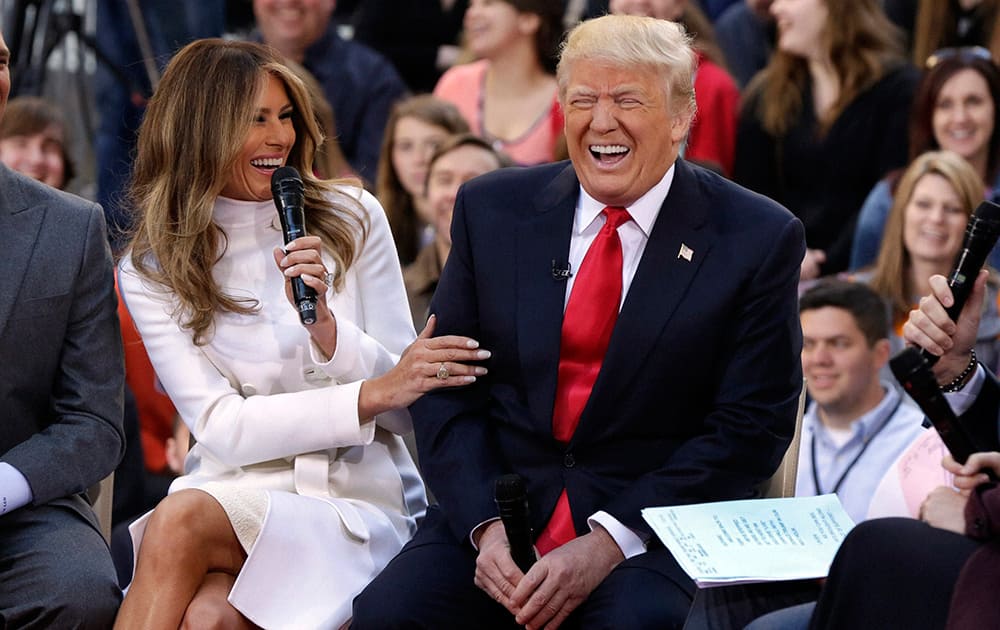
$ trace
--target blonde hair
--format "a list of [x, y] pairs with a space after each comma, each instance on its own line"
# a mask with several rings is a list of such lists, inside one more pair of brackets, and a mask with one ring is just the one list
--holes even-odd
[[177, 301], [175, 314], [183, 327], [192, 331], [195, 344], [206, 344], [216, 315], [225, 312], [252, 314], [260, 307], [257, 301], [225, 294], [214, 280], [211, 269], [227, 249], [227, 235], [213, 220], [213, 205], [237, 164], [239, 153], [255, 119], [258, 100], [269, 75], [282, 80], [293, 106], [292, 121], [297, 136], [286, 163], [298, 169], [304, 182], [307, 231], [319, 237], [334, 260], [334, 287], [340, 289], [369, 228], [359, 202], [329, 182], [318, 180], [313, 173], [314, 156], [323, 139], [315, 118], [306, 88], [272, 48], [260, 44], [218, 39], [204, 39], [191, 43], [178, 52], [167, 67], [156, 92], [150, 100], [139, 134], [136, 159], [129, 192], [137, 213], [131, 244], [131, 261], [141, 276], [172, 291]]
[[[822, 39], [839, 83], [839, 94], [828, 112], [818, 121], [824, 133], [856, 96], [883, 77], [891, 68], [901, 65], [904, 61], [901, 32], [889, 19], [875, 0], [823, 0], [829, 12]], [[804, 58], [776, 49], [765, 68], [755, 76], [746, 89], [746, 103], [756, 103], [756, 115], [766, 131], [775, 136], [783, 136], [800, 114], [809, 75], [808, 64]]]
[[910, 256], [904, 244], [905, 215], [916, 185], [925, 175], [936, 174], [946, 179], [958, 196], [966, 216], [971, 216], [975, 208], [984, 199], [984, 187], [981, 179], [972, 167], [960, 156], [949, 151], [930, 151], [918, 156], [904, 172], [897, 186], [878, 257], [874, 266], [870, 285], [891, 304], [894, 322], [905, 318], [912, 307], [912, 296], [914, 288], [910, 286], [909, 276]]
[[571, 30], [563, 45], [557, 71], [560, 101], [565, 110], [565, 97], [572, 65], [582, 60], [604, 63], [617, 67], [628, 68], [638, 67], [654, 69], [661, 77], [669, 99], [676, 113], [693, 116], [696, 110], [693, 81], [697, 58], [691, 44], [691, 38], [686, 34], [682, 25], [671, 21], [648, 17], [623, 15], [605, 15], [579, 24]]

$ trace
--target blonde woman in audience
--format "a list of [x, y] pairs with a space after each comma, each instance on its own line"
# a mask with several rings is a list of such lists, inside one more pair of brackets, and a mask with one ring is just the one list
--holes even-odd
[[[881, 249], [874, 267], [857, 275], [858, 280], [865, 281], [890, 304], [895, 335], [892, 339], [894, 352], [902, 348], [901, 328], [920, 297], [932, 293], [929, 280], [933, 274], [949, 276], [963, 242], [968, 219], [984, 198], [982, 181], [974, 169], [959, 155], [945, 150], [921, 154], [906, 170], [901, 178], [889, 217]], [[976, 349], [980, 361], [991, 369], [996, 369], [1000, 352], [997, 336], [1000, 332], [1000, 316], [997, 309], [998, 285], [994, 279], [987, 284], [987, 297], [981, 321]]]
[[519, 164], [528, 165], [550, 162], [564, 156], [563, 117], [558, 101], [555, 68], [558, 47], [562, 34], [563, 3], [548, 0], [471, 0], [464, 18], [465, 43], [477, 61], [453, 67], [442, 76], [434, 91], [434, 95], [454, 103], [468, 122], [473, 132], [485, 138]]
[[[322, 139], [304, 86], [270, 48], [254, 43], [206, 39], [185, 46], [170, 62], [149, 105], [140, 131], [132, 190], [139, 215], [130, 248], [120, 264], [120, 287], [160, 380], [196, 441], [186, 459], [186, 474], [175, 480], [166, 499], [131, 527], [138, 561], [116, 628], [176, 628], [183, 624], [337, 629], [350, 620], [352, 599], [409, 539], [425, 506], [423, 487], [400, 436], [411, 429], [406, 406], [431, 388], [467, 385], [486, 370], [461, 363], [481, 356], [464, 336], [429, 339], [431, 324], [415, 343], [401, 276], [385, 216], [372, 196], [348, 182], [321, 181], [312, 174], [315, 152]], [[272, 173], [280, 166], [295, 166], [303, 182], [307, 235], [284, 245], [269, 187]], [[302, 324], [291, 294], [292, 279], [299, 278], [318, 295], [315, 323]]]
[[376, 196], [385, 209], [401, 264], [409, 264], [414, 260], [420, 248], [433, 240], [434, 215], [427, 202], [424, 190], [428, 161], [438, 145], [449, 135], [469, 131], [469, 126], [453, 104], [430, 95], [420, 95], [398, 102], [391, 111], [385, 131], [379, 160]]
[[906, 164], [906, 120], [918, 76], [916, 70], [906, 65], [899, 33], [885, 15], [878, 0], [775, 0], [770, 8], [778, 27], [777, 47], [769, 63], [748, 86], [738, 129], [734, 178], [738, 182], [785, 205], [804, 222], [808, 249], [802, 268], [803, 280], [847, 269], [857, 211], [874, 184], [889, 171]]

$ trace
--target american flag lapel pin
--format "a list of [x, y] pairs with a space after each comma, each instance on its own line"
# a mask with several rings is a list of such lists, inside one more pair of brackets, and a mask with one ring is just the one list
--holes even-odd
[[686, 245], [682, 243], [678, 254], [677, 258], [682, 258], [687, 261], [691, 263], [693, 255], [693, 250]]

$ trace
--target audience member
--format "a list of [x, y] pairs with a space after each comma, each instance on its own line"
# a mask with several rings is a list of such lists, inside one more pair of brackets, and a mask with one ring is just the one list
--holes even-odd
[[74, 169], [68, 148], [68, 131], [65, 119], [57, 108], [40, 97], [23, 96], [9, 100], [3, 117], [0, 121], [0, 162], [12, 169], [62, 191], [74, 175]]
[[[184, 47], [168, 65], [141, 127], [133, 181], [134, 206], [141, 211], [130, 249], [119, 265], [121, 289], [156, 372], [197, 442], [187, 457], [187, 474], [175, 481], [168, 497], [131, 527], [138, 555], [135, 574], [116, 627], [175, 628], [184, 622], [256, 624], [265, 627], [339, 627], [350, 618], [350, 601], [411, 535], [425, 505], [422, 485], [399, 434], [411, 428], [406, 406], [427, 389], [467, 385], [486, 370], [461, 363], [487, 354], [465, 337], [430, 338], [431, 322], [415, 345], [401, 277], [385, 217], [374, 198], [359, 188], [317, 180], [312, 172], [315, 149], [322, 140], [304, 85], [269, 48], [254, 43], [208, 39]], [[302, 174], [307, 233], [283, 246], [269, 184], [275, 168], [292, 165]], [[291, 290], [296, 277], [317, 294], [315, 322], [303, 326]]]
[[[928, 60], [929, 67], [922, 78], [915, 95], [909, 123], [909, 148], [911, 160], [927, 151], [945, 149], [959, 154], [969, 162], [980, 176], [989, 197], [995, 188], [1000, 193], [1000, 128], [996, 124], [1000, 93], [1000, 69], [990, 60], [988, 51], [983, 48], [943, 50]], [[850, 269], [858, 269], [873, 263], [877, 256], [893, 197], [893, 188], [898, 182], [901, 169], [883, 178], [872, 189], [860, 210], [852, 245]], [[1000, 250], [990, 258], [994, 267], [1000, 265]]]
[[770, 10], [777, 18], [778, 45], [768, 65], [748, 87], [737, 136], [736, 181], [787, 206], [804, 222], [808, 249], [802, 268], [803, 280], [847, 269], [857, 212], [871, 187], [889, 171], [906, 163], [905, 121], [916, 80], [916, 71], [906, 66], [896, 28], [888, 21], [876, 0], [774, 0]]
[[[120, 336], [115, 311], [113, 269], [101, 207], [57, 190], [0, 165], [0, 241], [4, 272], [0, 277], [0, 456], [0, 536], [3, 560], [0, 567], [0, 624], [10, 628], [50, 627], [107, 628], [114, 618], [121, 597], [108, 549], [84, 492], [114, 470], [124, 451], [122, 420], [123, 371]], [[10, 52], [0, 34], [0, 120], [7, 102], [10, 86]]]
[[920, 0], [917, 11], [912, 53], [914, 62], [918, 67], [937, 50], [945, 48], [980, 46], [989, 49], [995, 62], [1000, 63], [1000, 29], [995, 28], [1000, 17], [1000, 0]]
[[697, 109], [682, 156], [687, 160], [698, 163], [728, 176], [732, 174], [735, 147], [736, 127], [740, 94], [735, 83], [723, 67], [724, 61], [710, 22], [696, 5], [685, 0], [610, 0], [610, 11], [615, 14], [642, 15], [679, 22], [693, 38], [693, 44], [698, 56], [698, 66], [694, 81]]
[[[987, 483], [984, 468], [999, 474], [998, 453], [976, 453], [961, 467], [948, 457], [943, 464], [954, 475], [958, 492], [945, 486], [932, 493], [921, 509], [922, 522], [911, 519], [875, 519], [859, 525], [847, 536], [835, 558], [810, 626], [819, 630], [862, 627], [961, 630], [994, 627], [999, 623], [996, 604], [996, 530], [996, 483]], [[955, 382], [976, 359], [971, 353], [983, 307], [987, 274], [984, 270], [977, 279], [973, 292], [956, 323], [951, 320], [943, 308], [954, 300], [944, 275], [931, 278], [931, 292], [911, 314], [903, 330], [906, 340], [942, 357], [932, 368], [940, 386]], [[1000, 388], [993, 376], [979, 364], [967, 379], [959, 380], [959, 391], [943, 394], [963, 425], [977, 434], [986, 450], [1000, 450], [997, 434]]]
[[[94, 78], [95, 103], [99, 118], [95, 142], [95, 155], [97, 170], [97, 200], [104, 209], [113, 250], [118, 253], [124, 246], [131, 224], [132, 211], [125, 203], [125, 187], [131, 171], [136, 134], [144, 112], [146, 100], [153, 90], [159, 70], [179, 47], [194, 39], [221, 36], [226, 28], [227, 4], [226, 0], [177, 0], [170, 2], [142, 2], [134, 6], [140, 6], [139, 17], [130, 12], [130, 0], [96, 0], [95, 30], [100, 34], [100, 47], [104, 55], [104, 63], [97, 63]], [[145, 38], [150, 48], [144, 51], [140, 43]], [[142, 35], [136, 32], [137, 23], [142, 30]]]
[[454, 105], [430, 95], [420, 95], [398, 102], [393, 108], [387, 123], [380, 155], [376, 193], [378, 199], [385, 209], [401, 264], [407, 265], [414, 261], [419, 250], [433, 240], [434, 213], [427, 203], [424, 189], [429, 159], [438, 145], [449, 135], [469, 131], [468, 124]]
[[[963, 242], [968, 219], [983, 199], [981, 180], [968, 163], [958, 155], [947, 151], [922, 154], [909, 166], [901, 177], [878, 258], [873, 268], [855, 274], [857, 279], [866, 282], [889, 303], [895, 332], [892, 336], [892, 354], [902, 349], [902, 327], [919, 297], [930, 292], [929, 280], [934, 274], [949, 275]], [[987, 299], [981, 319], [976, 346], [979, 360], [994, 370], [1000, 359], [1000, 315], [997, 308], [998, 282], [992, 279], [987, 286]]]
[[519, 164], [528, 165], [550, 162], [561, 157], [563, 117], [558, 98], [556, 80], [553, 74], [558, 47], [562, 33], [562, 4], [549, 0], [471, 0], [464, 17], [465, 44], [478, 61], [453, 67], [442, 76], [434, 91], [435, 95], [456, 105], [475, 133], [484, 137]]
[[880, 372], [890, 357], [889, 326], [886, 305], [880, 296], [863, 284], [831, 279], [815, 285], [800, 297], [800, 316], [803, 333], [802, 364], [811, 403], [803, 419], [802, 436], [803, 446], [799, 452], [795, 496], [811, 496], [832, 493], [837, 494], [850, 517], [857, 523], [865, 519], [877, 484], [898, 455], [923, 432], [922, 423], [923, 415], [915, 405], [905, 404], [894, 383], [880, 382]]
[[773, 51], [776, 33], [774, 19], [770, 12], [771, 0], [746, 0], [731, 4], [716, 20], [714, 26], [720, 45], [724, 53], [727, 67], [741, 89], [745, 88], [756, 74], [766, 66]]
[[433, 241], [422, 248], [414, 262], [403, 269], [403, 278], [415, 327], [423, 328], [430, 314], [429, 305], [439, 280], [442, 269], [451, 249], [451, 239], [450, 230], [453, 210], [459, 187], [472, 178], [511, 164], [510, 159], [494, 150], [491, 145], [481, 138], [470, 133], [465, 133], [447, 137], [435, 150], [427, 165], [426, 188], [426, 201], [434, 217], [435, 236]]
[[[353, 628], [557, 626], [565, 621], [577, 628], [679, 628], [688, 611], [695, 586], [641, 518], [642, 507], [749, 497], [775, 470], [792, 435], [802, 375], [795, 286], [804, 245], [801, 224], [778, 205], [677, 157], [695, 111], [693, 83], [696, 55], [679, 25], [663, 19], [611, 15], [583, 22], [570, 33], [557, 71], [571, 162], [524, 169], [501, 169], [467, 182], [456, 199], [451, 252], [431, 305], [443, 333], [476, 334], [494, 350], [489, 375], [468, 389], [435, 391], [411, 406], [423, 472], [437, 498], [413, 539], [355, 601]], [[494, 481], [509, 472], [526, 478], [530, 521], [540, 558], [526, 574], [514, 564], [494, 500]]]
[[330, 102], [326, 99], [322, 87], [313, 75], [301, 65], [286, 58], [285, 63], [305, 85], [323, 137], [322, 143], [317, 147], [314, 165], [314, 173], [321, 179], [357, 178], [356, 174], [347, 161], [337, 140], [337, 131], [334, 112]]
[[424, 93], [432, 91], [443, 72], [455, 63], [460, 53], [458, 42], [463, 17], [469, 0], [411, 0], [405, 3], [394, 0], [367, 0], [361, 4], [353, 17], [354, 39], [371, 47], [386, 56], [394, 65], [413, 93]]
[[293, 61], [299, 63], [315, 76], [332, 106], [337, 125], [338, 143], [353, 170], [366, 181], [373, 182], [377, 177], [378, 152], [389, 113], [394, 103], [406, 95], [406, 87], [393, 66], [381, 55], [361, 44], [341, 38], [331, 17], [337, 0], [253, 0], [253, 7], [260, 38]]

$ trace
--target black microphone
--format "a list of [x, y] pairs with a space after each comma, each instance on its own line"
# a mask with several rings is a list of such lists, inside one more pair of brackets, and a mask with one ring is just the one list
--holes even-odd
[[[968, 221], [963, 246], [958, 255], [954, 269], [948, 282], [954, 298], [953, 305], [945, 309], [951, 319], [956, 322], [962, 309], [970, 294], [978, 273], [983, 267], [989, 254], [994, 247], [1000, 235], [1000, 205], [987, 200], [982, 202]], [[932, 367], [940, 358], [924, 350], [923, 355]]]
[[[284, 242], [286, 244], [298, 238], [306, 235], [304, 211], [304, 186], [301, 178], [295, 167], [286, 166], [276, 169], [271, 178], [271, 191], [281, 223]], [[316, 322], [316, 307], [317, 299], [315, 291], [298, 276], [291, 279], [293, 297], [300, 316], [301, 322], [305, 325], [310, 325]]]
[[572, 276], [571, 267], [569, 263], [557, 263], [554, 258], [551, 263], [551, 270], [553, 279], [560, 281], [560, 280], [564, 281]]
[[529, 520], [529, 512], [526, 489], [524, 481], [518, 474], [507, 474], [498, 478], [495, 483], [495, 498], [500, 518], [503, 524], [510, 548], [510, 554], [515, 563], [526, 574], [536, 560], [532, 542], [532, 532]]

